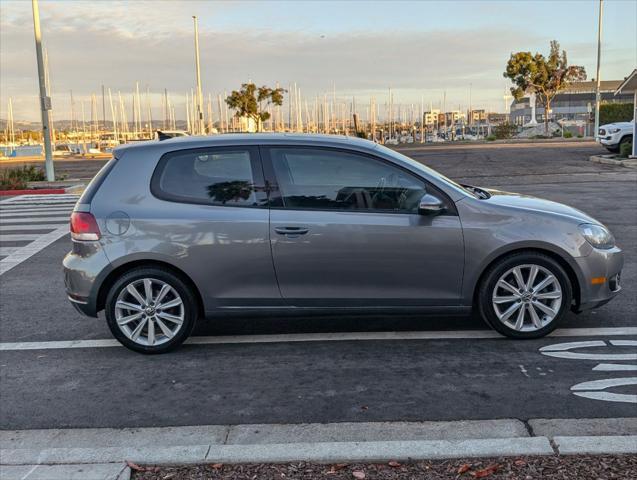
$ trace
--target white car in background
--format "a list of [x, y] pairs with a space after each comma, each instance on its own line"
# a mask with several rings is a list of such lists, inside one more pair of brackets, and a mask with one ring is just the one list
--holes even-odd
[[619, 152], [621, 144], [627, 143], [631, 143], [633, 139], [633, 122], [618, 122], [600, 126], [598, 132], [598, 136], [597, 138], [600, 144], [612, 152]]

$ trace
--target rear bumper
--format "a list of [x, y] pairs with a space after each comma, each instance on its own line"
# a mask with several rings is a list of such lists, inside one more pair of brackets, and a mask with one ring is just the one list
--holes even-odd
[[80, 242], [74, 241], [72, 251], [67, 254], [63, 261], [65, 286], [69, 301], [78, 312], [91, 317], [97, 317], [98, 307], [98, 297], [101, 281], [111, 268], [110, 263], [98, 242]]
[[617, 246], [612, 249], [607, 250], [593, 249], [591, 254], [585, 257], [580, 257], [575, 259], [580, 271], [578, 276], [580, 277], [580, 302], [576, 309], [577, 312], [598, 307], [607, 303], [620, 293], [621, 289], [621, 272], [624, 263], [623, 252]]

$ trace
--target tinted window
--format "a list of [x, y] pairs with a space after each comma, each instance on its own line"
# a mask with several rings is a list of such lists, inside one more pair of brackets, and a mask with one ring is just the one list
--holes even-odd
[[370, 157], [336, 150], [307, 148], [271, 148], [270, 155], [285, 208], [357, 210], [375, 210], [414, 213], [418, 211], [419, 202], [425, 191], [425, 183], [401, 169]]
[[163, 157], [153, 178], [153, 192], [162, 199], [220, 205], [249, 206], [262, 204], [262, 192], [257, 191], [257, 185], [261, 183], [254, 181], [258, 167], [249, 149], [217, 149], [215, 150], [196, 150], [169, 153]]

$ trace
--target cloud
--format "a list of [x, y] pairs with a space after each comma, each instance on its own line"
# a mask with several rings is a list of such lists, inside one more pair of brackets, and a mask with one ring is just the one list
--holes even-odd
[[[391, 30], [331, 32], [319, 36], [315, 31], [283, 30], [278, 25], [266, 19], [263, 24], [278, 27], [240, 28], [207, 22], [200, 25], [202, 80], [205, 93], [229, 91], [249, 79], [260, 84], [280, 83], [284, 87], [295, 81], [309, 98], [331, 91], [334, 83], [339, 94], [377, 95], [380, 103], [391, 86], [397, 101], [420, 103], [420, 97], [438, 102], [444, 89], [447, 93], [448, 105], [468, 104], [469, 83], [472, 87], [474, 105], [499, 107], [506, 83], [501, 73], [511, 51], [525, 49], [530, 45], [549, 43], [527, 31], [505, 27], [446, 30], [433, 28], [416, 31]], [[159, 95], [166, 87], [175, 98], [182, 98], [194, 85], [192, 20], [184, 12], [204, 14], [211, 4], [207, 2], [190, 3], [186, 9], [183, 2], [42, 2], [44, 40], [48, 52], [54, 110], [57, 118], [70, 118], [70, 89], [78, 100], [89, 99], [91, 93], [99, 93], [102, 85], [129, 96], [138, 80], [145, 91], [146, 84], [155, 93], [155, 109], [159, 109]], [[37, 80], [30, 2], [25, 8], [25, 2], [3, 2], [1, 24], [0, 60], [2, 104], [0, 110], [5, 112], [7, 96], [13, 97], [15, 118], [38, 119]], [[238, 7], [233, 4], [213, 2], [215, 19]]]

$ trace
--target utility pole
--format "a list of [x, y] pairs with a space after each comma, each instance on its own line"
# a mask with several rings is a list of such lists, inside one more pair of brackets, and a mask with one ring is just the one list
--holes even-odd
[[47, 94], [42, 47], [40, 24], [38, 0], [32, 0], [32, 4], [36, 52], [38, 72], [41, 113], [43, 139], [45, 155], [45, 166], [47, 181], [55, 181], [54, 167], [52, 156], [51, 136], [48, 111], [51, 110], [51, 102], [50, 98]]
[[203, 100], [201, 84], [200, 65], [199, 45], [198, 34], [198, 26], [197, 17], [193, 15], [195, 42], [196, 75], [197, 88], [196, 115], [197, 115], [195, 131], [199, 134], [204, 134], [205, 130], [203, 114]]
[[596, 79], [596, 90], [595, 113], [595, 117], [594, 138], [597, 138], [599, 127], [600, 99], [601, 101], [600, 88], [600, 81], [601, 83], [600, 74], [601, 52], [602, 22], [603, 14], [603, 0], [599, 0], [598, 28], [597, 45], [597, 56]]

